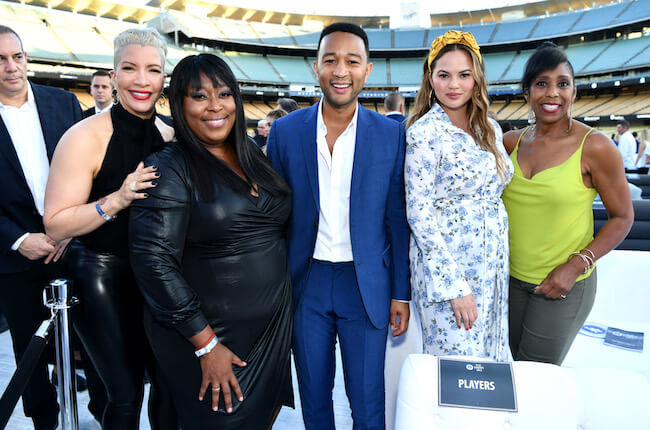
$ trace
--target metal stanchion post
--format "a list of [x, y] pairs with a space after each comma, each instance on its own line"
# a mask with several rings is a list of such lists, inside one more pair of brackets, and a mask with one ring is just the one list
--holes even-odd
[[71, 323], [69, 309], [79, 301], [71, 293], [71, 284], [66, 279], [58, 279], [51, 282], [48, 288], [50, 298], [44, 298], [46, 306], [51, 309], [52, 315], [56, 314], [55, 338], [56, 348], [56, 359], [59, 391], [58, 392], [60, 411], [60, 424], [62, 430], [78, 430], [78, 417], [76, 397], [76, 382], [73, 353], [71, 343]]

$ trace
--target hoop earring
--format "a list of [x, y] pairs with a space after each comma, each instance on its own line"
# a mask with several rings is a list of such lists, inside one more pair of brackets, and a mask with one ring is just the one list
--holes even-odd
[[535, 125], [536, 121], [536, 119], [531, 107], [529, 103], [528, 110], [528, 124], [531, 125]]
[[566, 134], [568, 134], [571, 132], [572, 128], [573, 121], [572, 114], [572, 105], [570, 105], [569, 110], [569, 116], [568, 114], [569, 120], [569, 125], [567, 131], [566, 129]]
[[112, 91], [113, 104], [115, 105], [119, 104], [119, 96], [117, 90], [114, 88]]
[[163, 95], [162, 92], [158, 99], [156, 103], [159, 107], [164, 108], [166, 105], [166, 99]]

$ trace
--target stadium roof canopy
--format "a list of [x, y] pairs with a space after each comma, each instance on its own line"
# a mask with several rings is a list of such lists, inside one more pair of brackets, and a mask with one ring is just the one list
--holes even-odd
[[[292, 25], [305, 25], [311, 22], [320, 25], [326, 25], [332, 22], [341, 21], [353, 22], [368, 28], [389, 28], [390, 15], [389, 8], [381, 5], [391, 3], [400, 3], [396, 0], [387, 0], [383, 2], [367, 1], [378, 7], [366, 7], [366, 14], [360, 14], [358, 8], [343, 10], [339, 13], [333, 15], [331, 8], [323, 8], [324, 13], [309, 13], [308, 10], [318, 11], [314, 2], [303, 2], [308, 6], [292, 13], [286, 6], [275, 9], [250, 7], [242, 7], [244, 3], [253, 5], [272, 6], [275, 2], [255, 0], [242, 1], [230, 0], [223, 2], [207, 0], [10, 0], [22, 3], [140, 23], [147, 22], [163, 10], [174, 10], [213, 17], [219, 17], [245, 21]], [[430, 16], [430, 25], [435, 26], [462, 23], [471, 23], [499, 21], [514, 16], [520, 17], [535, 16], [595, 6], [612, 0], [594, 0], [587, 2], [583, 0], [506, 0], [480, 1], [474, 3], [467, 2], [456, 11], [450, 12], [439, 5]], [[330, 3], [338, 5], [346, 2], [342, 0]], [[472, 10], [473, 4], [484, 7]], [[484, 6], [491, 5], [490, 9]]]

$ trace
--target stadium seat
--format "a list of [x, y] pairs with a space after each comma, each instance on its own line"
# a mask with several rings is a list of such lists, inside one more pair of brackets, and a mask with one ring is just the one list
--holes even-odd
[[[622, 243], [618, 245], [616, 249], [621, 250], [633, 250], [650, 251], [650, 200], [645, 199], [632, 201], [635, 219], [630, 231]], [[608, 220], [608, 216], [605, 208], [601, 203], [595, 202], [593, 211], [594, 215], [594, 234], [596, 234]]]
[[645, 199], [650, 199], [650, 175], [646, 174], [642, 175], [636, 174], [627, 174], [627, 181], [641, 188], [642, 190], [642, 197]]

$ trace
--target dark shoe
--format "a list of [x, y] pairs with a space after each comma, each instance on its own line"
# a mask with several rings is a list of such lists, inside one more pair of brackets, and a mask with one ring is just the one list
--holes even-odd
[[[76, 377], [76, 391], [78, 392], [82, 392], [86, 390], [87, 390], [88, 386], [87, 385], [86, 379], [80, 375], [75, 373]], [[57, 373], [53, 370], [51, 376], [51, 383], [56, 387], [58, 387], [58, 377]]]

